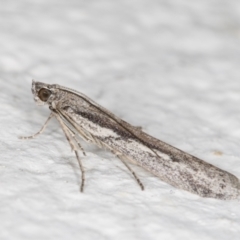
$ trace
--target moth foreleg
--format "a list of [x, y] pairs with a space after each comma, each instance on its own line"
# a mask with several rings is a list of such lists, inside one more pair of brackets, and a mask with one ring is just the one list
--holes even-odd
[[54, 115], [55, 114], [51, 113], [46, 121], [40, 130], [36, 133], [30, 136], [21, 136], [18, 138], [23, 139], [32, 139], [41, 134], [45, 129], [48, 123], [53, 116], [54, 118]]

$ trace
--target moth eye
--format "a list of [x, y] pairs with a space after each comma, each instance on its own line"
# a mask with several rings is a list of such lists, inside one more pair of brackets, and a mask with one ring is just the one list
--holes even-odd
[[50, 90], [43, 88], [41, 89], [40, 89], [38, 93], [38, 97], [44, 102], [46, 102], [50, 96], [52, 92]]

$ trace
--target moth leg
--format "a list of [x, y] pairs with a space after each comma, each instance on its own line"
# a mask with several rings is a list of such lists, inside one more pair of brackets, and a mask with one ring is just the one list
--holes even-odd
[[64, 124], [61, 124], [63, 123], [59, 121], [61, 126], [66, 138], [68, 141], [70, 145], [72, 151], [76, 151], [77, 149], [76, 145], [75, 145], [73, 140], [68, 130]]
[[[71, 135], [71, 132], [67, 126], [68, 125], [65, 125], [59, 117], [57, 117], [65, 135], [69, 143], [72, 150], [74, 150], [76, 157], [78, 161], [81, 172], [81, 185], [80, 190], [82, 193], [84, 189], [85, 177], [85, 172], [82, 164], [81, 159], [80, 159], [77, 151], [78, 149], [74, 143], [74, 141], [72, 140], [75, 140], [75, 144], [76, 142], [78, 145], [78, 141], [76, 141], [76, 138], [75, 136]], [[73, 139], [71, 138], [75, 138]]]
[[53, 115], [55, 114], [51, 113], [46, 121], [40, 130], [36, 133], [30, 136], [21, 136], [18, 138], [23, 139], [32, 139], [41, 134], [45, 129], [48, 123], [51, 119], [51, 118], [55, 116]]
[[[63, 126], [67, 128], [69, 131], [72, 137], [78, 145], [79, 148], [82, 152], [85, 157], [86, 155], [86, 153], [84, 149], [81, 145], [79, 141], [76, 136], [75, 132], [65, 123], [64, 122], [65, 118], [64, 117], [61, 113], [60, 111], [54, 109], [54, 112], [58, 115], [56, 116], [58, 120], [59, 118], [59, 121], [63, 129]], [[84, 139], [84, 140], [88, 141], [88, 139], [86, 139], [83, 133], [83, 132], [78, 129], [80, 133], [80, 134]]]
[[81, 145], [77, 138], [76, 138], [75, 134], [73, 135], [72, 136], [78, 145], [78, 146], [82, 152], [85, 157], [86, 155], [86, 153], [84, 149]]
[[85, 177], [85, 172], [82, 164], [81, 159], [80, 159], [77, 151], [74, 151], [79, 164], [79, 165], [81, 172], [81, 184], [80, 191], [83, 192], [84, 191]]
[[[69, 131], [71, 135], [72, 139], [73, 137], [76, 143], [77, 143], [79, 148], [82, 152], [85, 157], [86, 155], [86, 153], [83, 147], [82, 147], [75, 134], [71, 128], [65, 124], [64, 127], [66, 127]], [[63, 129], [63, 126], [62, 127]]]
[[123, 158], [123, 156], [119, 154], [113, 152], [122, 162], [127, 168], [131, 173], [139, 185], [142, 191], [144, 190], [144, 186], [140, 180], [137, 176], [136, 174], [125, 161]]

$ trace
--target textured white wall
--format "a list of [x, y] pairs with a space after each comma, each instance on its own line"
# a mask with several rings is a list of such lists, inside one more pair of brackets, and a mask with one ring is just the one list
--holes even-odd
[[170, 240], [178, 239], [212, 240], [239, 239], [240, 229], [240, 209], [238, 201], [225, 202], [212, 199], [204, 199], [186, 192], [175, 189], [137, 167], [133, 167], [147, 189], [142, 192], [122, 163], [110, 154], [94, 147], [84, 145], [88, 155], [82, 159], [86, 170], [86, 186], [84, 195], [79, 193], [80, 174], [76, 160], [57, 122], [53, 120], [44, 134], [34, 140], [28, 141], [19, 140], [16, 136], [34, 134], [43, 124], [49, 113], [49, 109], [36, 107], [31, 94], [31, 79], [51, 83], [57, 83], [81, 91], [134, 125], [143, 126], [144, 130], [160, 139], [201, 158], [240, 177], [240, 157], [239, 153], [240, 133], [240, 113], [239, 109], [240, 93], [240, 5], [238, 0], [178, 0], [121, 0], [117, 1], [105, 0], [80, 1], [76, 0], [41, 0], [37, 1], [23, 0], [0, 0], [0, 132], [0, 240], [16, 239], [33, 240], [52, 239], [111, 240], [134, 239], [153, 240], [157, 239]]

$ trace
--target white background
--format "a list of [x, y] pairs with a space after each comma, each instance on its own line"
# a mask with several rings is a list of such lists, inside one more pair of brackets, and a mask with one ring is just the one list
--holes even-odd
[[16, 239], [33, 240], [51, 239], [110, 240], [114, 239], [167, 240], [180, 239], [211, 240], [240, 239], [240, 206], [238, 201], [223, 201], [203, 198], [171, 187], [138, 167], [133, 167], [147, 190], [142, 191], [119, 160], [109, 153], [92, 146], [84, 145], [88, 156], [82, 158], [86, 172], [85, 194], [79, 193], [80, 175], [77, 162], [56, 120], [51, 121], [44, 134], [33, 140], [26, 141], [17, 139], [21, 135], [30, 135], [39, 130], [49, 114], [49, 109], [35, 106], [30, 89], [32, 79], [49, 83], [56, 83], [81, 91], [113, 112], [118, 116], [158, 138], [240, 177], [240, 114], [239, 110], [240, 94], [240, 6], [239, 0], [121, 0], [117, 1], [107, 0], [52, 0], [10, 0], [6, 1], [0, 0], [0, 132], [0, 240]]

